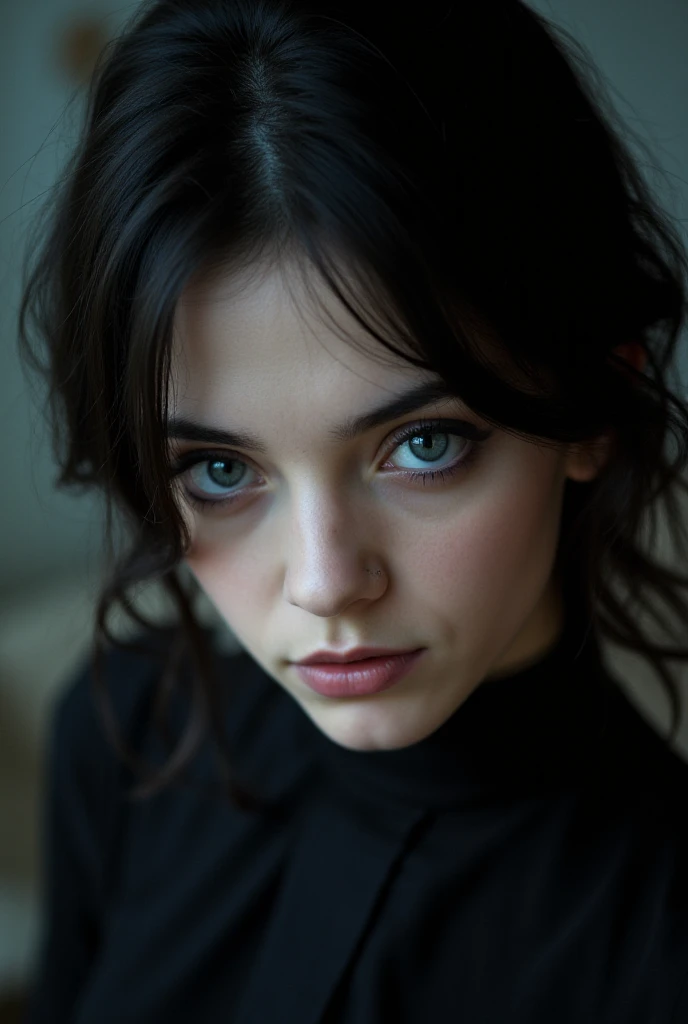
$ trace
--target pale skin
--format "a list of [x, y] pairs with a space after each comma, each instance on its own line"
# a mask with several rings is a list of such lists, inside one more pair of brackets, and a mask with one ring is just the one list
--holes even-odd
[[[185, 562], [243, 647], [333, 742], [354, 750], [396, 749], [421, 741], [441, 726], [485, 679], [508, 674], [542, 657], [560, 637], [564, 612], [553, 570], [566, 480], [589, 481], [601, 470], [600, 450], [546, 448], [493, 427], [457, 399], [441, 400], [344, 442], [328, 439], [327, 429], [376, 408], [430, 375], [381, 349], [321, 285], [314, 285], [340, 324], [369, 350], [351, 347], [325, 320], [309, 314], [306, 299], [296, 308], [278, 270], [261, 274], [229, 273], [194, 280], [183, 296], [176, 314], [171, 414], [206, 426], [258, 435], [265, 444], [265, 454], [182, 438], [171, 443], [174, 453], [211, 452], [215, 460], [226, 454], [232, 482], [221, 490], [203, 462], [176, 479], [202, 497], [238, 496], [233, 503], [202, 510], [184, 506], [192, 537]], [[360, 645], [427, 648], [419, 664], [391, 689], [369, 697], [332, 699], [314, 693], [299, 678], [291, 663], [322, 647]], [[438, 453], [433, 463], [423, 463], [407, 440], [393, 447], [389, 440], [401, 427], [434, 417], [463, 419], [492, 431], [473, 464], [444, 480], [408, 482], [410, 472], [446, 468], [466, 454], [472, 442], [446, 433], [433, 437]], [[302, 298], [297, 277], [291, 287]]]

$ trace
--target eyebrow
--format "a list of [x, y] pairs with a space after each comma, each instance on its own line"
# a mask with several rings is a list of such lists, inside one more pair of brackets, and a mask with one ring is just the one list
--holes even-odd
[[[398, 395], [383, 405], [365, 414], [347, 419], [341, 424], [329, 429], [327, 435], [331, 441], [341, 443], [350, 441], [372, 429], [424, 407], [432, 402], [460, 398], [442, 381], [426, 382]], [[167, 438], [226, 445], [264, 454], [268, 453], [267, 445], [259, 437], [243, 431], [231, 431], [204, 425], [185, 418], [174, 417], [167, 421]]]

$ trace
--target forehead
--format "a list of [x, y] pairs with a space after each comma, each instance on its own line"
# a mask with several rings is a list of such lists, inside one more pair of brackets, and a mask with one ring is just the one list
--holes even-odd
[[312, 392], [315, 381], [325, 394], [343, 388], [374, 396], [380, 388], [393, 391], [428, 377], [373, 339], [316, 275], [306, 283], [292, 268], [283, 265], [277, 268], [255, 267], [240, 271], [227, 271], [194, 279], [182, 295], [176, 310], [173, 335], [172, 372], [179, 399], [229, 389], [238, 397], [244, 389], [255, 391], [282, 389], [292, 398]]

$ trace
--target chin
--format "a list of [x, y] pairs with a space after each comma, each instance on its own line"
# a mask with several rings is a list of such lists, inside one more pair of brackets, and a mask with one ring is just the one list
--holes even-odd
[[406, 715], [398, 713], [403, 709], [389, 707], [374, 707], [369, 703], [365, 706], [360, 702], [347, 702], [346, 708], [342, 702], [339, 706], [327, 708], [327, 714], [321, 709], [306, 709], [313, 722], [326, 737], [341, 747], [354, 751], [364, 752], [401, 749], [416, 744], [431, 735], [442, 723], [444, 719], [419, 724], [417, 712], [411, 715], [411, 721], [405, 721]]

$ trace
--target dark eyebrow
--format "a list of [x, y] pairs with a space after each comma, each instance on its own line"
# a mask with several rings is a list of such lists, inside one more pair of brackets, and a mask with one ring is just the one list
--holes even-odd
[[[397, 396], [378, 408], [360, 416], [351, 418], [328, 431], [330, 441], [342, 443], [349, 441], [376, 427], [422, 408], [432, 402], [459, 398], [441, 381], [430, 381], [417, 386]], [[184, 418], [171, 418], [167, 424], [167, 438], [220, 444], [266, 454], [267, 446], [260, 438], [244, 432], [230, 431], [203, 425]]]

